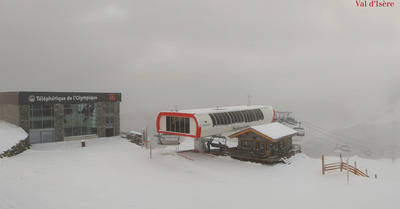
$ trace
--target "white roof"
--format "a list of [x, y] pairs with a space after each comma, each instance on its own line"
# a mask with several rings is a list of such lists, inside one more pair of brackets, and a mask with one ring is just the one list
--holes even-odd
[[142, 135], [142, 133], [141, 132], [133, 131], [128, 131], [127, 133], [131, 134]]
[[275, 140], [277, 140], [283, 137], [295, 134], [298, 132], [286, 126], [276, 122], [275, 123], [263, 124], [265, 125], [252, 126], [251, 128], [271, 138]]
[[250, 106], [244, 105], [240, 106], [237, 106], [221, 107], [208, 108], [196, 109], [183, 110], [173, 111], [163, 111], [166, 112], [173, 112], [182, 113], [201, 114], [206, 114], [224, 112], [237, 111], [254, 109], [263, 108], [268, 108], [272, 109], [272, 107], [270, 106], [252, 105]]

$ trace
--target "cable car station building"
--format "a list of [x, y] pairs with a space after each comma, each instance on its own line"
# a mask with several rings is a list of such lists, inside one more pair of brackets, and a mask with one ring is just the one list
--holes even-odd
[[21, 127], [29, 134], [29, 140], [31, 144], [39, 143], [65, 141], [71, 140], [100, 137], [116, 136], [120, 134], [120, 111], [121, 93], [93, 93], [71, 92], [0, 92], [0, 119]]

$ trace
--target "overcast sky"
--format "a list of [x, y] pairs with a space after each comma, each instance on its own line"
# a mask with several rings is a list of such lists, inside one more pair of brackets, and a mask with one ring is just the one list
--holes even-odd
[[68, 91], [121, 92], [123, 101], [121, 105], [122, 129], [139, 129], [144, 125], [155, 126], [156, 115], [163, 110], [239, 105], [247, 104], [247, 94], [252, 95], [251, 104], [271, 105], [277, 110], [290, 110], [297, 118], [332, 130], [377, 117], [393, 105], [400, 103], [400, 0], [395, 0], [395, 8], [357, 8], [354, 0], [305, 0], [301, 1], [241, 0], [208, 0], [194, 1], [148, 0], [144, 1], [126, 0], [100, 1], [50, 0], [46, 1], [38, 0], [26, 1], [0, 0], [0, 91]]

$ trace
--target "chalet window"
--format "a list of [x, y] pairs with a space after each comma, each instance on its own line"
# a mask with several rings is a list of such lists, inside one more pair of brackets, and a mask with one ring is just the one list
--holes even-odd
[[246, 148], [247, 146], [247, 141], [242, 141], [242, 148]]
[[256, 143], [257, 142], [253, 141], [251, 143], [251, 149], [255, 149], [256, 147]]
[[264, 149], [263, 145], [265, 144], [261, 142], [256, 142], [256, 150], [263, 150]]

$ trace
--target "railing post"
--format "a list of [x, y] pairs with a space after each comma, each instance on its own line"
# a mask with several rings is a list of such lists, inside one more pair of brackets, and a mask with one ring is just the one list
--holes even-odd
[[358, 175], [357, 172], [357, 165], [355, 161], [354, 164], [354, 174], [357, 175]]
[[349, 157], [348, 157], [346, 162], [347, 176], [347, 184], [349, 184]]
[[340, 152], [340, 171], [342, 171], [343, 162], [342, 161], [342, 154]]
[[324, 155], [322, 155], [322, 174], [324, 175], [325, 174], [325, 170], [324, 159]]
[[366, 176], [368, 176], [368, 169], [366, 169]]

